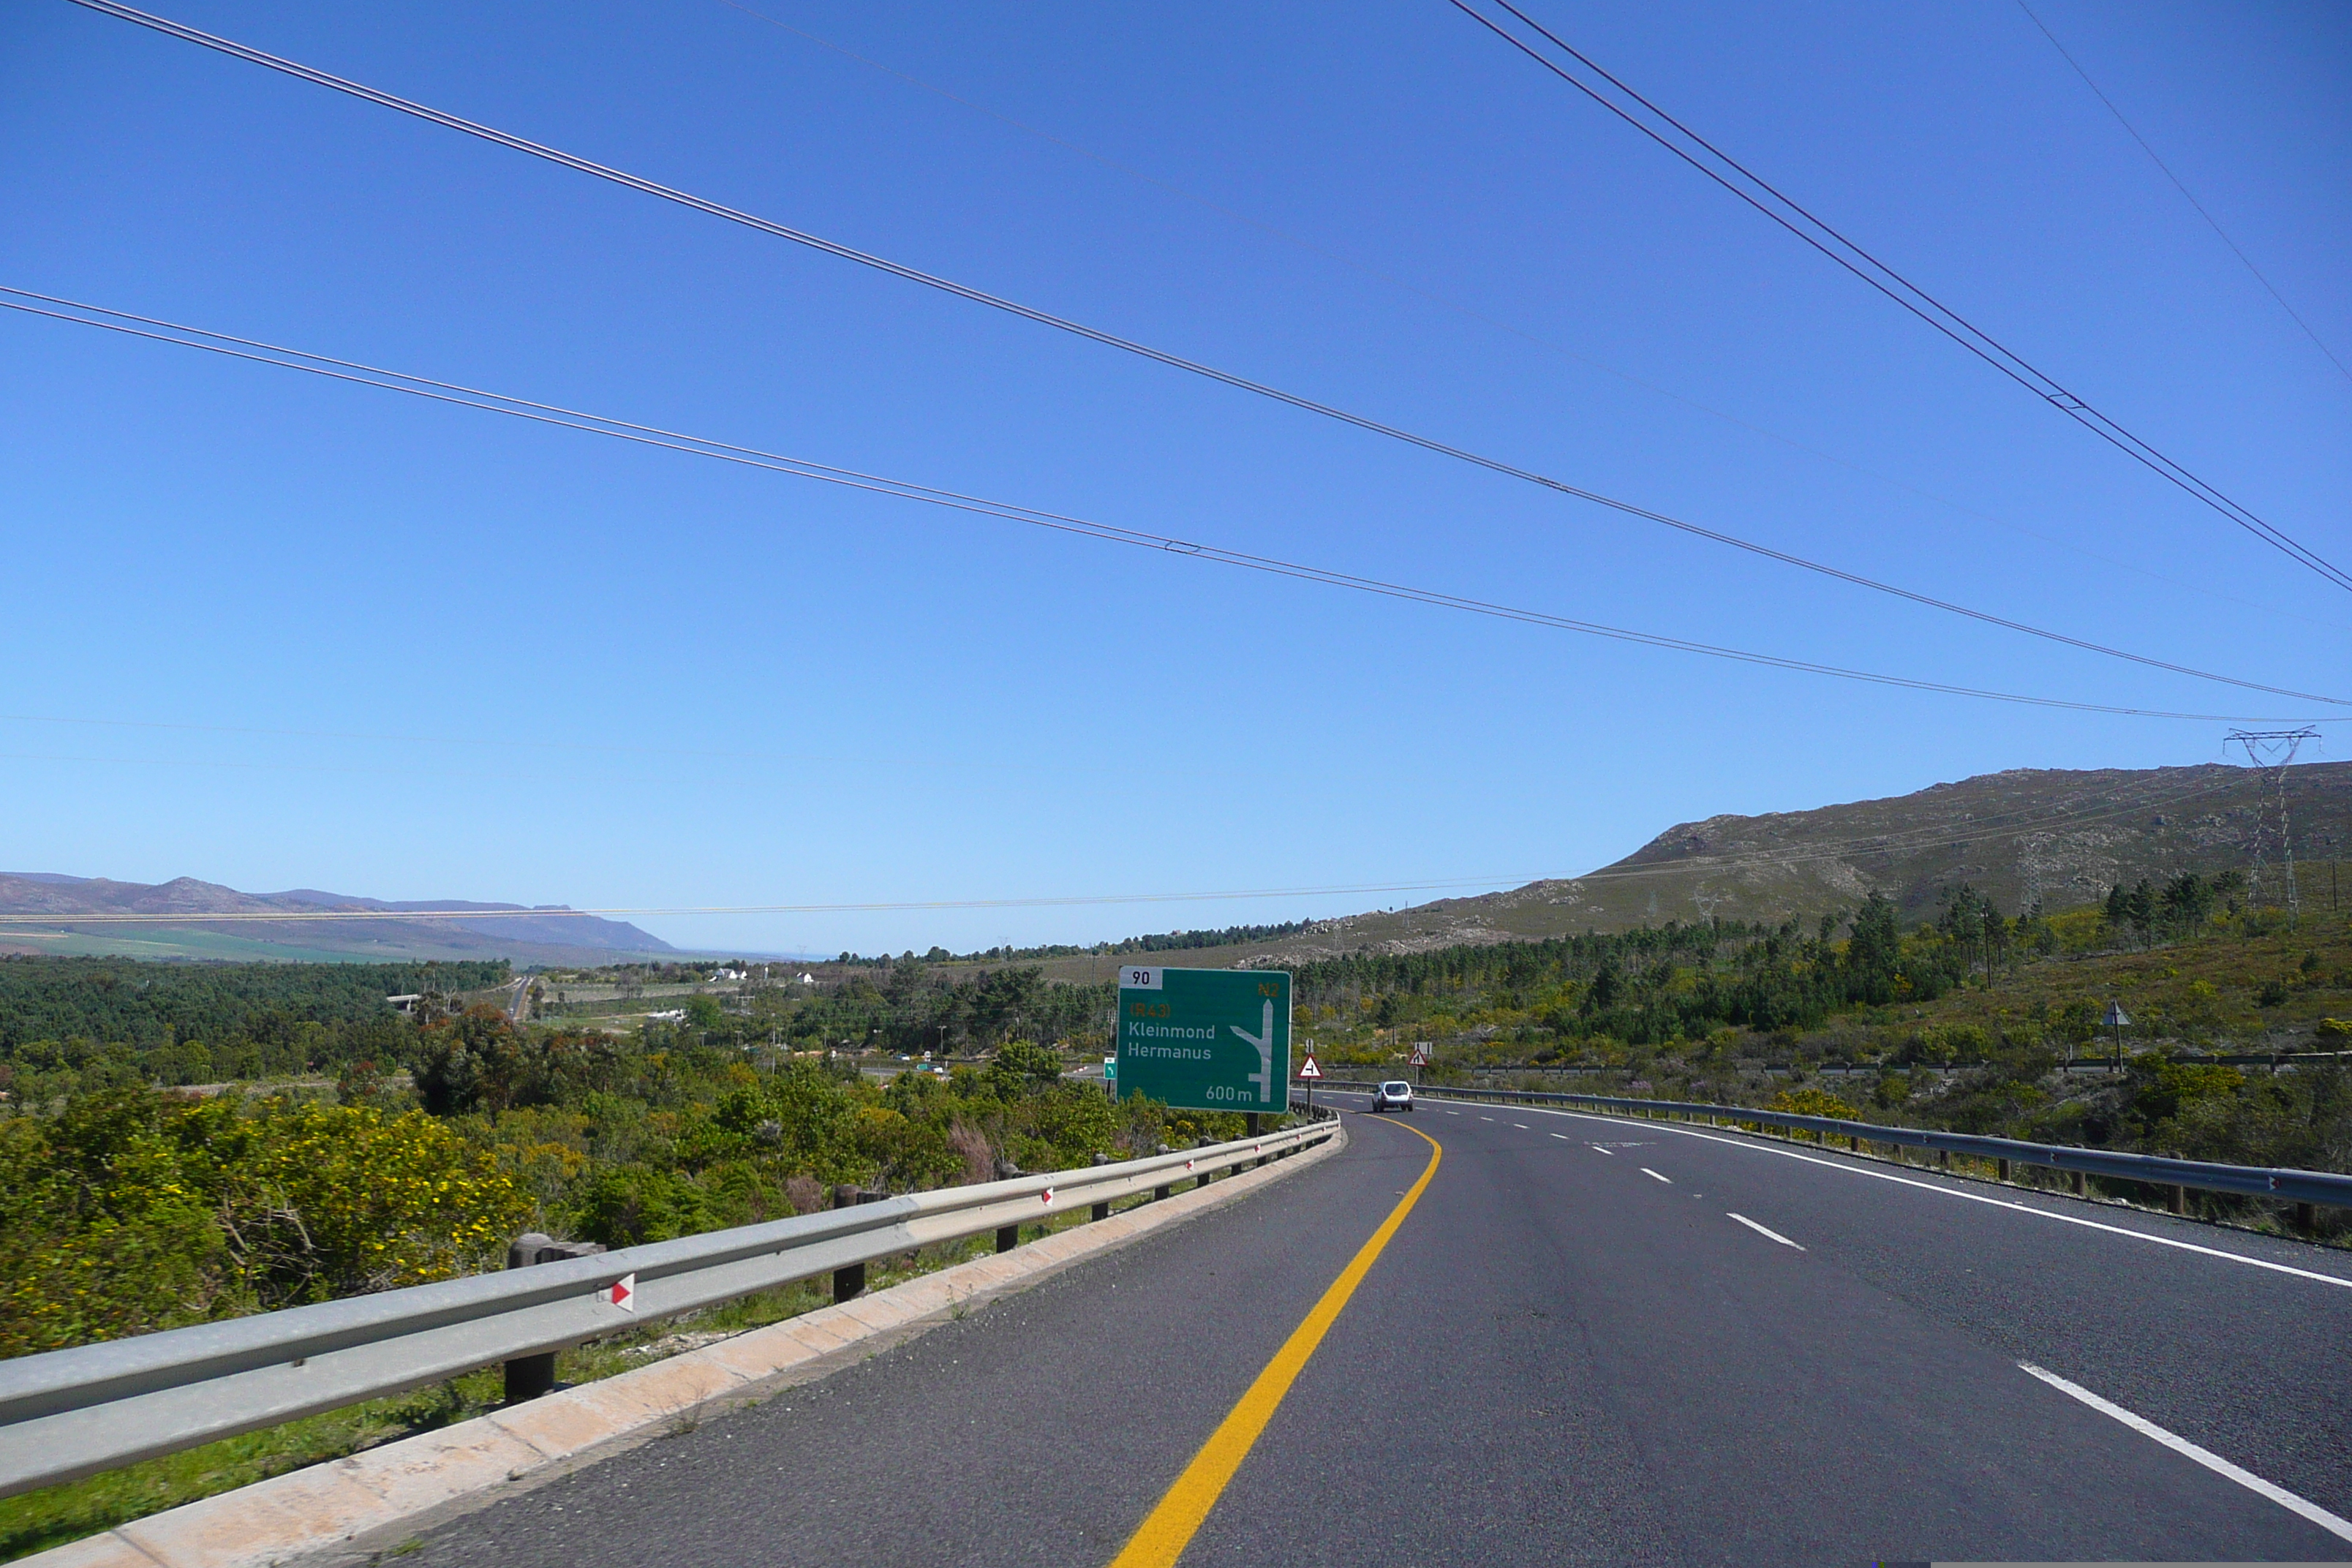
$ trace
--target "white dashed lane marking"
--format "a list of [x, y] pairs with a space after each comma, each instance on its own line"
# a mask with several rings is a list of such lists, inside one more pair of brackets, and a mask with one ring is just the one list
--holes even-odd
[[1670, 1179], [1647, 1167], [1641, 1167], [1643, 1173], [1667, 1184], [1673, 1184]]
[[[1922, 1192], [1997, 1207], [2020, 1215], [2053, 1221], [2343, 1289], [2352, 1289], [2352, 1277], [2329, 1274], [2131, 1228], [1947, 1184], [1896, 1174], [1858, 1164], [1688, 1127], [1662, 1129], [1675, 1135], [1801, 1163], [1845, 1174], [1887, 1182]], [[1573, 1121], [1612, 1121], [1617, 1120], [1590, 1113], [1536, 1107], [1532, 1113], [1551, 1115]]]
[[1613, 1157], [1613, 1151], [1599, 1145], [1589, 1145], [1594, 1152]]
[[1525, 1124], [1511, 1124], [1519, 1130], [1531, 1130]]
[[1727, 1217], [1776, 1243], [1801, 1251], [1806, 1249], [1799, 1244], [1737, 1213], [1727, 1213]]
[[1556, 1139], [1565, 1142], [1573, 1142], [1573, 1139], [1569, 1138], [1565, 1135], [1555, 1132], [1547, 1134]]

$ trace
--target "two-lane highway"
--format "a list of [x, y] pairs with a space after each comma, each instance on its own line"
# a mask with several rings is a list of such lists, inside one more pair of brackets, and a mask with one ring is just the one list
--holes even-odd
[[609, 1563], [664, 1559], [793, 1563], [1109, 1563], [1181, 1477], [1200, 1501], [1197, 1458], [1431, 1164], [1433, 1136], [1444, 1158], [1209, 1499], [1182, 1563], [1855, 1563], [1892, 1560], [2347, 1560], [2352, 1508], [2352, 1266], [2319, 1249], [1663, 1123], [1426, 1101], [1410, 1117], [1350, 1116], [1350, 1149], [1233, 1206], [1067, 1273], [849, 1370], [459, 1521], [423, 1543], [420, 1563]]
[[[2025, 1204], [1990, 1188], [1665, 1124], [1423, 1101], [1416, 1114], [1451, 1150], [1448, 1171], [1387, 1259], [1395, 1286], [1359, 1303], [1358, 1332], [1394, 1342], [1399, 1373], [1434, 1381], [1454, 1398], [1391, 1406], [1402, 1449], [1440, 1461], [1394, 1472], [1388, 1494], [1402, 1510], [1573, 1557], [1580, 1542], [1549, 1533], [1613, 1490], [1581, 1499], [1596, 1450], [1637, 1457], [1607, 1463], [1667, 1531], [1658, 1561], [1821, 1563], [1897, 1559], [2340, 1559], [2352, 1543], [2030, 1374], [2019, 1363], [2042, 1367], [2339, 1515], [2352, 1511], [2344, 1394], [2352, 1387], [2352, 1267], [2312, 1249], [2055, 1198]], [[1498, 1459], [1545, 1445], [1545, 1425], [1513, 1413], [1556, 1406], [1518, 1391], [1565, 1385], [1577, 1404], [1553, 1473]], [[1540, 1367], [1513, 1365], [1496, 1329], [1517, 1312], [1549, 1328]], [[1301, 1392], [1294, 1415], [1345, 1423], [1362, 1416], [1343, 1394], [1318, 1406]], [[1449, 1430], [1449, 1415], [1491, 1412], [1474, 1438]], [[1340, 1539], [1369, 1552], [1380, 1539], [1349, 1521]], [[1239, 1522], [1250, 1510], [1238, 1487], [1223, 1519]], [[1592, 1561], [1624, 1560], [1603, 1540], [1585, 1552]], [[1483, 1313], [1448, 1309], [1475, 1289]], [[1495, 1422], [1519, 1426], [1516, 1440], [1496, 1442]], [[1565, 1509], [1544, 1502], [1554, 1487], [1578, 1500]]]

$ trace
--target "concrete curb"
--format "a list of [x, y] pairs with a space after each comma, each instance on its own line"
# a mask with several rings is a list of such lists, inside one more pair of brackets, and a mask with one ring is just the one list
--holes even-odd
[[367, 1559], [438, 1524], [791, 1385], [814, 1380], [904, 1342], [970, 1309], [1037, 1283], [1060, 1270], [1231, 1202], [1335, 1153], [1349, 1142], [1345, 1129], [1317, 1149], [995, 1255], [972, 1260], [597, 1382], [170, 1510], [19, 1561], [20, 1568], [260, 1568], [300, 1560], [310, 1568]]

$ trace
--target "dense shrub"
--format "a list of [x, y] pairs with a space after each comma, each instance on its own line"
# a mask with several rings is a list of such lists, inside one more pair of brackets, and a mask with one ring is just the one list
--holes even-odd
[[5, 1310], [0, 1310], [0, 1354], [16, 1354], [218, 1317], [447, 1278], [492, 1264], [530, 1210], [527, 1196], [493, 1157], [422, 1111], [393, 1116], [369, 1107], [175, 1099], [134, 1085], [77, 1099], [54, 1117], [16, 1116], [0, 1121], [0, 1253], [11, 1260]]

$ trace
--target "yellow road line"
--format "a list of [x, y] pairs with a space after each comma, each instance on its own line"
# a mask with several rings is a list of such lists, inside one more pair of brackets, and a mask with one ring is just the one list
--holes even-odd
[[1432, 1181], [1442, 1159], [1443, 1148], [1434, 1138], [1409, 1125], [1402, 1128], [1430, 1142], [1433, 1152], [1424, 1171], [1306, 1316], [1116, 1557], [1109, 1568], [1173, 1568], [1297, 1378], [1370, 1268]]

